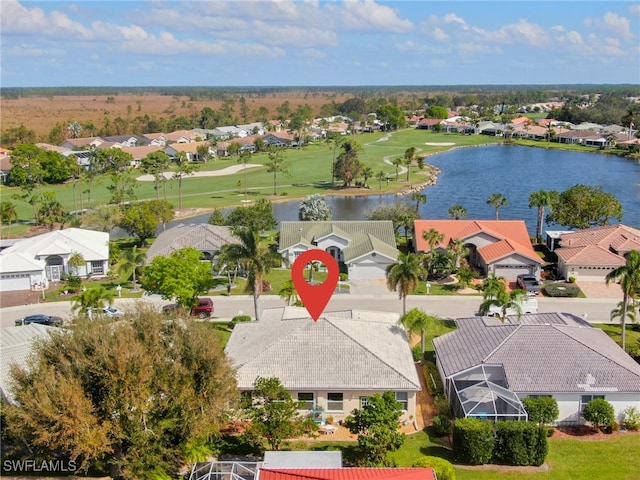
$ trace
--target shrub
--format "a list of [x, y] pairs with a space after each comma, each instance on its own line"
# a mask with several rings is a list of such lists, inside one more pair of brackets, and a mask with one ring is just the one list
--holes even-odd
[[586, 421], [592, 424], [596, 429], [603, 430], [612, 426], [615, 419], [615, 414], [613, 406], [604, 399], [598, 398], [590, 401], [584, 407], [582, 415]]
[[448, 461], [439, 457], [427, 456], [423, 456], [413, 463], [412, 467], [417, 468], [426, 468], [430, 467], [434, 469], [437, 480], [456, 480], [455, 470], [452, 464]]
[[438, 370], [434, 362], [425, 362], [424, 367], [424, 374], [428, 392], [434, 397], [443, 394], [444, 391]]
[[437, 437], [441, 437], [450, 436], [452, 429], [452, 423], [447, 415], [440, 414], [435, 417], [433, 421], [433, 425], [434, 431]]
[[568, 282], [572, 284], [574, 284], [576, 281], [576, 277], [572, 276], [571, 275], [568, 279]]
[[485, 464], [490, 462], [494, 448], [495, 440], [491, 423], [472, 418], [464, 418], [455, 420], [453, 432], [453, 452], [456, 459], [463, 463], [474, 465]]
[[422, 353], [422, 349], [420, 344], [418, 344], [411, 348], [413, 359], [416, 363], [417, 362], [421, 361]]
[[558, 284], [554, 283], [552, 284], [548, 284], [544, 286], [544, 293], [551, 297], [569, 297], [573, 298], [577, 297], [580, 293], [580, 289], [577, 285], [573, 284]]
[[624, 417], [622, 423], [622, 427], [628, 430], [636, 431], [636, 430], [640, 429], [640, 413], [636, 407], [628, 407], [623, 411]]
[[82, 284], [82, 280], [79, 276], [64, 274], [62, 278], [66, 283], [69, 292], [72, 293], [76, 292], [81, 289]]
[[544, 425], [553, 423], [559, 418], [559, 409], [557, 400], [552, 397], [539, 397], [537, 398], [526, 398], [522, 400], [522, 402], [527, 412], [529, 420], [530, 421], [535, 423]]
[[523, 466], [530, 465], [534, 465], [538, 466], [544, 463], [548, 450], [546, 427], [537, 425], [533, 422], [511, 421], [502, 421], [495, 424], [495, 430], [496, 436], [493, 457], [495, 462], [511, 465], [518, 465]]

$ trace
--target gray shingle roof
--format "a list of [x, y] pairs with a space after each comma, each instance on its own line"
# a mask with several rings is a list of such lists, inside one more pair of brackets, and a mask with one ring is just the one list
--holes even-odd
[[482, 363], [503, 365], [510, 389], [516, 392], [540, 393], [594, 391], [640, 392], [640, 366], [617, 346], [602, 330], [592, 327], [573, 315], [567, 314], [531, 314], [522, 316], [520, 323], [502, 324], [497, 320], [477, 317], [456, 320], [458, 330], [434, 339], [435, 350], [446, 376], [450, 375]]
[[232, 235], [229, 227], [212, 225], [204, 223], [198, 224], [180, 224], [165, 231], [160, 234], [148, 250], [146, 257], [148, 264], [155, 256], [169, 256], [172, 252], [184, 247], [192, 247], [198, 250], [212, 252], [219, 250], [224, 245], [230, 243], [238, 243], [238, 239]]
[[397, 326], [398, 315], [382, 312], [346, 311], [325, 313], [315, 322], [309, 317], [305, 309], [287, 307], [283, 309], [267, 309], [260, 322], [243, 323], [236, 326], [225, 350], [237, 370], [238, 387], [242, 389], [250, 389], [258, 376], [279, 378], [285, 387], [291, 390], [309, 389], [318, 390], [398, 390], [415, 391], [420, 390], [420, 384], [404, 330]]
[[317, 222], [295, 221], [283, 221], [280, 225], [280, 235], [279, 252], [298, 244], [311, 245], [319, 239], [335, 234], [350, 241], [349, 246], [343, 250], [345, 261], [349, 261], [375, 251], [396, 260], [398, 253], [392, 221], [321, 221]]

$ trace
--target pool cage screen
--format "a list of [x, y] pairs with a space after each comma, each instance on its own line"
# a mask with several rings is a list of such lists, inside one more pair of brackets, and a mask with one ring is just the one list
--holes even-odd
[[459, 419], [468, 417], [495, 421], [504, 420], [521, 420], [526, 421], [528, 418], [526, 410], [515, 393], [509, 390], [504, 370], [501, 365], [487, 365], [483, 364], [453, 375], [449, 384], [449, 393], [455, 416]]

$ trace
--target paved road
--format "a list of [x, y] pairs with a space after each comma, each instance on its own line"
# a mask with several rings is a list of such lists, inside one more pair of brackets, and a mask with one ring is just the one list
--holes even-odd
[[[565, 312], [581, 315], [586, 312], [589, 321], [597, 323], [610, 323], [610, 312], [617, 305], [618, 299], [563, 298], [559, 299], [542, 297], [538, 299], [540, 313]], [[477, 296], [409, 296], [407, 300], [407, 309], [418, 307], [429, 313], [444, 318], [473, 316], [481, 303], [481, 297]], [[325, 310], [362, 309], [402, 313], [402, 304], [394, 294], [377, 294], [373, 295], [359, 294], [335, 294]], [[46, 313], [68, 319], [71, 315], [71, 302], [57, 302], [52, 303], [27, 305], [0, 309], [0, 327], [12, 326], [17, 318], [33, 313]], [[229, 319], [240, 313], [253, 316], [253, 305], [252, 298], [246, 294], [229, 297], [214, 297], [215, 311], [213, 319]], [[278, 307], [285, 305], [283, 300], [276, 296], [266, 295], [261, 297], [261, 308]], [[132, 309], [137, 300], [131, 299], [116, 299], [113, 305], [123, 310]], [[158, 297], [145, 297], [142, 301], [151, 303], [159, 307], [168, 302]]]

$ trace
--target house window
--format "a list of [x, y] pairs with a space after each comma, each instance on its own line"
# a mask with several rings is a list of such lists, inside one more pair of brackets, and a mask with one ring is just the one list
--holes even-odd
[[327, 406], [327, 411], [343, 411], [343, 393], [328, 393], [327, 398], [328, 399]]
[[594, 399], [605, 399], [605, 395], [581, 395], [579, 410], [579, 413], [582, 415], [584, 407], [585, 407], [587, 403]]
[[365, 396], [360, 396], [359, 398], [360, 408], [363, 408], [368, 405], [368, 401], [369, 397]]
[[91, 271], [93, 275], [103, 275], [104, 273], [104, 263], [101, 261], [92, 261], [91, 264]]
[[299, 408], [303, 410], [312, 410], [314, 405], [314, 394], [311, 392], [299, 392], [297, 397], [299, 404]]
[[406, 392], [396, 392], [395, 397], [396, 395], [396, 401], [400, 402], [402, 406], [402, 410], [407, 411], [408, 411], [408, 393]]

